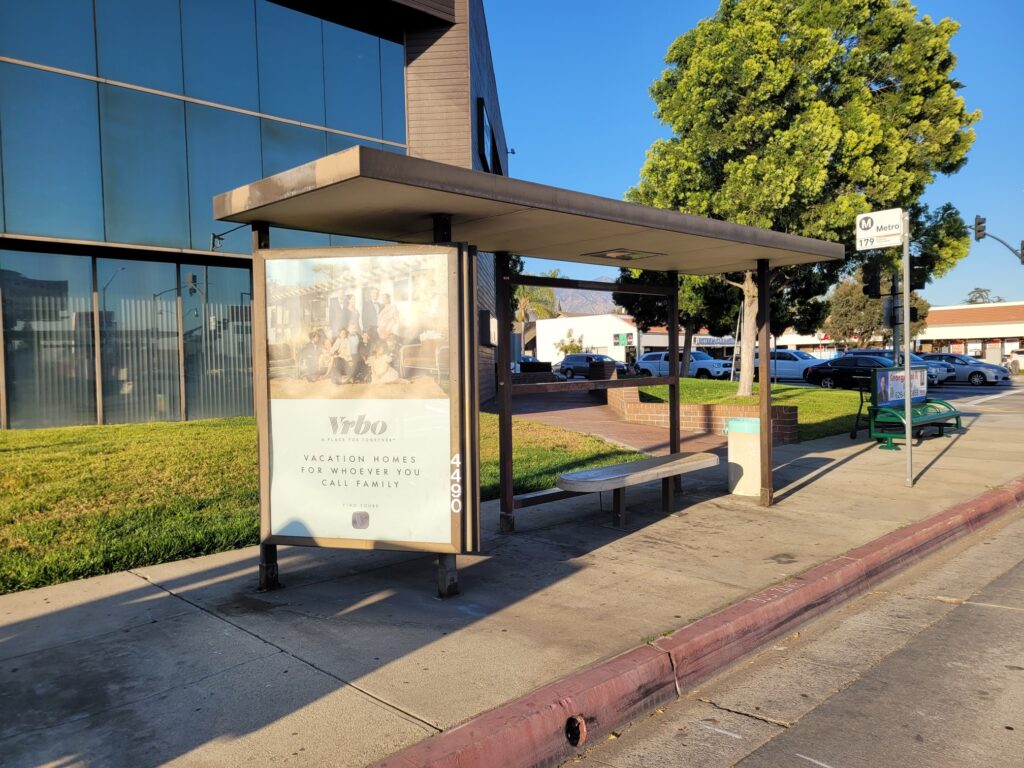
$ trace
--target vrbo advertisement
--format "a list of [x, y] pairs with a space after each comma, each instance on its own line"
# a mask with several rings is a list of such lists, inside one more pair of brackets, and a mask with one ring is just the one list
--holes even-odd
[[444, 552], [461, 548], [465, 514], [475, 514], [475, 482], [469, 495], [467, 477], [475, 478], [475, 450], [470, 464], [463, 463], [467, 444], [462, 415], [467, 381], [459, 362], [468, 346], [462, 316], [466, 309], [459, 274], [462, 252], [457, 248], [404, 246], [261, 252], [263, 285], [259, 329], [265, 340], [266, 392], [266, 472], [261, 490], [267, 498], [264, 534], [275, 542], [334, 546], [410, 548]]

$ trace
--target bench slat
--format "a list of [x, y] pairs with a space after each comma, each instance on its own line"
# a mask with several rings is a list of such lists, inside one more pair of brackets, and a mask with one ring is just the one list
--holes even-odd
[[563, 490], [587, 493], [623, 488], [702, 469], [717, 466], [720, 462], [719, 456], [709, 453], [689, 453], [655, 457], [637, 461], [563, 474], [559, 476], [556, 485]]

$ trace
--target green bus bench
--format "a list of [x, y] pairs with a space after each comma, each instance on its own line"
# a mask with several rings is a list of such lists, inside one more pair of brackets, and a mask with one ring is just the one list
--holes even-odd
[[[906, 435], [905, 410], [903, 392], [903, 369], [894, 368], [877, 370], [871, 381], [870, 404], [867, 410], [869, 437], [883, 443], [879, 447], [884, 450], [900, 450], [893, 441]], [[938, 436], [945, 436], [947, 430], [962, 430], [962, 415], [953, 405], [946, 401], [927, 397], [927, 370], [923, 367], [912, 367], [911, 428], [915, 437], [920, 438], [926, 426], [936, 426]], [[851, 437], [855, 437], [861, 421], [865, 391], [861, 389], [861, 403]]]

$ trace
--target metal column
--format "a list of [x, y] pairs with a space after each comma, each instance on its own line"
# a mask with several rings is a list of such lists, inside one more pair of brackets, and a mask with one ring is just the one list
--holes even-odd
[[[456, 554], [441, 553], [437, 554], [436, 572], [437, 592], [440, 598], [448, 598], [458, 595], [460, 591], [458, 580], [457, 558]], [[433, 244], [446, 244], [452, 242], [452, 215], [436, 212], [433, 216]], [[462, 271], [461, 263], [458, 268]]]
[[[269, 510], [269, 445], [259, 445], [258, 449], [261, 455], [260, 484], [260, 514], [261, 512], [258, 591], [263, 592], [278, 589], [282, 586], [279, 579], [277, 544], [265, 543], [271, 534]], [[257, 419], [265, 419], [269, 409], [264, 404], [268, 396], [267, 381], [253, 381], [254, 409]], [[252, 248], [254, 255], [257, 250], [269, 248], [269, 227], [266, 223], [258, 222], [252, 225]], [[254, 268], [258, 273], [253, 276], [253, 300], [258, 301], [264, 298], [265, 282], [261, 265], [254, 263]], [[267, 344], [267, 332], [265, 324], [254, 324], [252, 344]]]
[[[681, 448], [680, 422], [679, 347], [679, 324], [678, 271], [668, 271], [667, 275], [669, 286], [674, 288], [668, 298], [668, 336], [669, 368], [671, 379], [669, 386], [669, 451], [673, 454], [679, 453]], [[674, 507], [674, 490], [681, 490], [681, 475], [662, 481], [663, 507], [665, 512], [671, 511]]]
[[758, 363], [759, 390], [760, 440], [760, 505], [767, 507], [773, 504], [772, 449], [773, 430], [771, 401], [770, 314], [770, 275], [769, 264], [766, 259], [758, 259], [757, 264], [757, 286], [758, 294], [757, 321], [759, 354]]
[[500, 252], [495, 254], [496, 266], [496, 301], [498, 332], [497, 369], [496, 375], [499, 440], [500, 520], [500, 532], [511, 533], [515, 528], [514, 503], [512, 414], [511, 375], [511, 306], [512, 290], [508, 253]]

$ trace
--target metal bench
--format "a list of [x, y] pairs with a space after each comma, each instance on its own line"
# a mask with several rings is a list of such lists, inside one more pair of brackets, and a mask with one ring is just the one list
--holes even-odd
[[[929, 425], [937, 426], [939, 436], [944, 436], [946, 428], [962, 430], [961, 413], [947, 401], [935, 399], [930, 399], [911, 405], [911, 427], [915, 430], [921, 427], [916, 436], [920, 437], [923, 427]], [[905, 414], [903, 408], [891, 406], [870, 406], [869, 411], [869, 436], [874, 439], [886, 442], [881, 448], [885, 450], [898, 450], [892, 439], [905, 437]]]
[[[869, 383], [869, 388], [860, 388], [860, 403], [850, 437], [855, 438], [861, 424], [861, 415], [864, 410], [865, 396], [870, 391], [870, 403], [867, 408], [868, 432], [871, 438], [883, 443], [879, 447], [884, 450], [900, 450], [892, 441], [906, 436], [906, 421], [902, 382], [897, 390], [891, 389], [890, 382], [893, 377], [902, 375], [900, 369], [880, 369], [875, 371]], [[917, 438], [922, 437], [924, 426], [937, 426], [939, 436], [944, 436], [946, 429], [962, 430], [961, 413], [947, 401], [927, 398], [927, 380], [924, 367], [915, 366], [911, 372], [918, 377], [912, 385], [910, 428]]]
[[716, 466], [720, 463], [719, 457], [710, 453], [681, 453], [643, 459], [637, 461], [562, 474], [557, 478], [556, 486], [564, 491], [575, 493], [590, 493], [613, 490], [613, 523], [620, 528], [626, 524], [625, 488], [661, 479], [662, 483], [663, 505], [669, 512], [673, 478], [682, 474]]

